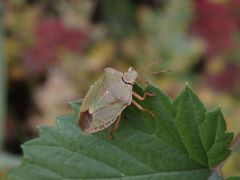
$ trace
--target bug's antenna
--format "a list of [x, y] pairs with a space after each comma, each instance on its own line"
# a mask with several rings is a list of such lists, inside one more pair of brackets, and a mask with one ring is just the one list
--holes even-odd
[[[162, 61], [160, 60], [156, 60], [152, 62], [147, 65], [149, 69], [151, 66], [152, 68], [152, 66], [160, 63]], [[141, 74], [144, 69], [146, 69], [146, 67], [143, 67], [137, 71]]]
[[160, 60], [156, 60], [154, 61], [148, 64], [150, 65], [147, 66], [151, 66], [150, 67], [156, 64], [158, 64], [162, 61]]
[[[169, 72], [173, 71], [169, 69], [168, 70], [154, 71], [149, 73], [148, 72], [146, 77], [148, 77], [152, 75], [155, 75], [168, 72]], [[150, 82], [146, 80], [140, 75], [138, 77], [138, 79], [139, 81], [144, 84], [149, 84]], [[158, 64], [163, 60], [156, 60], [147, 65], [148, 67], [152, 67], [154, 65]], [[142, 72], [145, 68], [146, 70], [146, 67], [142, 67], [144, 68], [139, 69], [138, 73], [139, 71], [139, 75], [140, 74], [142, 74]]]
[[149, 73], [149, 75], [154, 75], [164, 73], [165, 73], [173, 71], [169, 69], [168, 70], [164, 70], [152, 72]]

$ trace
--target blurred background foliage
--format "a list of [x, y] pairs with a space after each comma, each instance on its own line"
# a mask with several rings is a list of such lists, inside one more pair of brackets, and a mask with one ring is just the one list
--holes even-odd
[[[102, 0], [6, 0], [3, 3], [2, 33], [4, 48], [4, 55], [7, 66], [7, 90], [6, 105], [7, 115], [4, 119], [4, 142], [2, 146], [3, 150], [13, 155], [22, 154], [20, 144], [37, 135], [37, 125], [53, 125], [57, 115], [64, 114], [70, 112], [68, 101], [83, 97], [90, 86], [102, 72], [105, 67], [110, 66], [122, 71], [126, 71], [130, 65], [139, 70], [142, 80], [151, 81], [174, 98], [184, 86], [187, 80], [209, 109], [217, 106], [221, 106], [227, 121], [228, 129], [236, 134], [240, 132], [240, 4], [240, 0], [183, 0], [179, 1], [169, 0], [124, 0], [118, 1]], [[223, 170], [226, 175], [240, 175], [240, 154], [237, 150], [227, 161]], [[0, 178], [9, 167], [17, 162], [12, 156], [0, 154]], [[169, 69], [171, 72], [152, 75], [150, 73]]]

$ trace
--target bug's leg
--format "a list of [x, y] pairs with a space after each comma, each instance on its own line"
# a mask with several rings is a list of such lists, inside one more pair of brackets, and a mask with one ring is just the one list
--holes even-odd
[[143, 108], [141, 105], [136, 102], [137, 101], [132, 100], [132, 102], [137, 108], [141, 110], [149, 113], [154, 117], [155, 117], [154, 113], [148, 109]]
[[133, 91], [132, 93], [134, 97], [135, 97], [139, 100], [142, 101], [148, 96], [150, 96], [151, 97], [156, 95], [153, 93], [145, 92], [143, 96], [142, 96], [137, 93]]
[[118, 129], [120, 120], [121, 120], [121, 114], [118, 116], [113, 128], [111, 128], [108, 134], [108, 139], [111, 140], [113, 139], [112, 135], [114, 131], [116, 131]]

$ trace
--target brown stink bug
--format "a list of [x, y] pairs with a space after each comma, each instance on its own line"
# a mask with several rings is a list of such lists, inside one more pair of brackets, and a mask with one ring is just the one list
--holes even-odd
[[102, 130], [108, 127], [115, 122], [115, 126], [110, 130], [109, 135], [110, 140], [112, 137], [112, 132], [116, 130], [119, 124], [121, 117], [121, 113], [126, 107], [132, 103], [138, 108], [143, 111], [150, 112], [154, 117], [154, 114], [149, 110], [144, 108], [134, 100], [133, 100], [132, 96], [142, 101], [148, 96], [154, 96], [154, 94], [149, 93], [145, 93], [143, 97], [138, 94], [131, 89], [136, 80], [139, 74], [132, 68], [128, 68], [128, 72], [123, 73], [112, 68], [104, 68], [104, 73], [90, 88], [83, 100], [80, 108], [79, 119], [79, 127], [84, 131], [90, 133], [97, 132]]

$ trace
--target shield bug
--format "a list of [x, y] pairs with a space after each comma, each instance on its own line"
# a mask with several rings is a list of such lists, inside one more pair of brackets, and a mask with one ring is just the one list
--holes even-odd
[[154, 117], [154, 114], [149, 110], [144, 108], [133, 99], [132, 96], [140, 100], [144, 100], [146, 96], [154, 96], [154, 94], [149, 93], [145, 93], [144, 96], [141, 96], [132, 90], [132, 87], [138, 77], [138, 73], [132, 68], [128, 68], [128, 72], [123, 73], [112, 68], [104, 68], [104, 73], [90, 88], [83, 100], [80, 108], [79, 119], [79, 126], [84, 132], [92, 133], [100, 131], [108, 127], [115, 122], [115, 126], [110, 130], [109, 134], [109, 138], [112, 139], [112, 132], [116, 130], [119, 124], [121, 117], [121, 113], [126, 107], [132, 103], [138, 108], [143, 111], [150, 112]]

